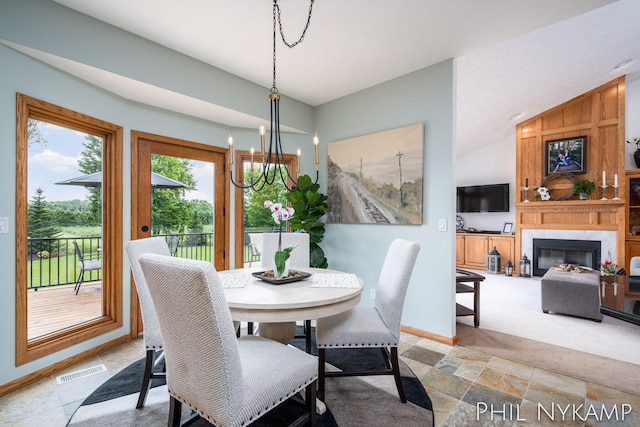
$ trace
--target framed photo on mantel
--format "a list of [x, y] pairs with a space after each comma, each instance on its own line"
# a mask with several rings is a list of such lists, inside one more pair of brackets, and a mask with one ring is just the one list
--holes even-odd
[[513, 228], [513, 223], [511, 222], [505, 222], [503, 226], [502, 234], [513, 234], [514, 229]]
[[581, 174], [586, 172], [587, 136], [580, 136], [578, 137], [550, 140], [545, 142], [545, 177], [555, 173], [566, 173]]

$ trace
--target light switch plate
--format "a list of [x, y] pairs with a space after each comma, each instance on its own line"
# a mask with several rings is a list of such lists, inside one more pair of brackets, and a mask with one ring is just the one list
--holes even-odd
[[8, 234], [8, 217], [0, 217], [0, 234]]
[[440, 218], [438, 224], [438, 231], [447, 231], [447, 219], [445, 218]]

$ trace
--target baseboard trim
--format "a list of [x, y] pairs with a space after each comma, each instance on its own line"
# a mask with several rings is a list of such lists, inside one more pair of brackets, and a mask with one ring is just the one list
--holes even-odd
[[423, 338], [449, 345], [454, 346], [456, 345], [458, 339], [457, 334], [450, 338], [415, 328], [403, 325], [401, 325], [401, 331], [410, 334]]
[[123, 336], [63, 360], [36, 371], [0, 386], [0, 397], [5, 395], [50, 376], [60, 371], [99, 354], [105, 351], [118, 346], [126, 342], [131, 341], [129, 334]]

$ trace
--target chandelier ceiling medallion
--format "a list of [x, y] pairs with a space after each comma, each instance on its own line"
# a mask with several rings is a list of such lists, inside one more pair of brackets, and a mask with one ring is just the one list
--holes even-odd
[[[250, 152], [251, 156], [248, 182], [242, 183], [235, 182], [233, 178], [233, 167], [231, 167], [231, 183], [238, 188], [249, 189], [259, 191], [266, 185], [272, 185], [279, 177], [288, 191], [295, 187], [308, 188], [300, 185], [296, 178], [292, 175], [286, 166], [281, 140], [279, 104], [280, 98], [276, 84], [276, 52], [277, 26], [283, 43], [291, 49], [302, 42], [309, 27], [311, 19], [314, 0], [310, 0], [308, 16], [306, 24], [299, 39], [293, 43], [288, 43], [285, 38], [280, 16], [280, 8], [277, 4], [277, 0], [273, 0], [273, 84], [268, 97], [270, 105], [270, 131], [268, 148], [265, 152], [265, 127], [261, 125], [259, 129], [260, 141], [260, 152], [256, 153], [252, 146]], [[314, 184], [317, 183], [319, 174], [318, 169], [319, 162], [318, 149], [318, 138], [316, 133], [313, 139], [315, 155], [316, 178]], [[233, 165], [233, 139], [230, 134], [228, 141], [230, 155], [228, 164]], [[296, 175], [300, 172], [301, 150], [297, 149], [298, 163]], [[260, 169], [260, 175], [256, 177], [254, 171], [256, 167]], [[255, 156], [260, 158], [259, 163], [254, 163]], [[289, 185], [290, 181], [294, 185]]]

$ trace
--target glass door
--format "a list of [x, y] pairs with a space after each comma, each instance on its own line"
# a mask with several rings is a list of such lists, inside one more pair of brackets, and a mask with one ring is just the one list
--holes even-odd
[[[224, 170], [226, 150], [201, 144], [133, 131], [132, 136], [132, 239], [159, 236], [166, 238], [172, 256], [208, 261], [218, 270], [228, 269], [228, 220], [226, 216], [228, 201], [228, 186]], [[132, 318], [136, 324], [131, 333], [137, 335], [142, 329], [135, 290], [132, 286]]]

